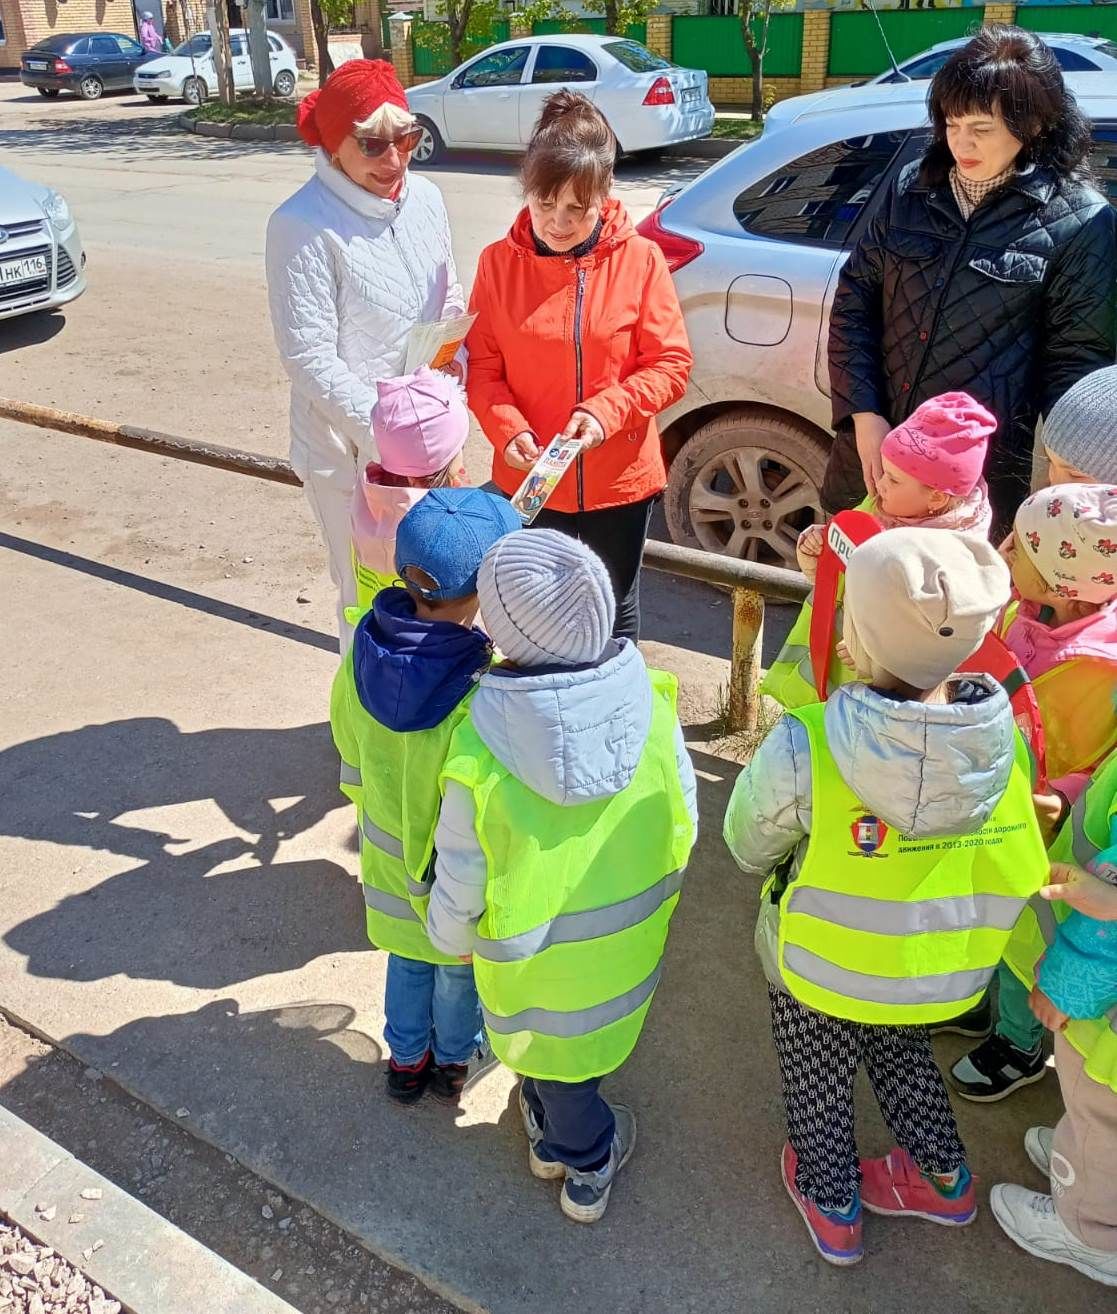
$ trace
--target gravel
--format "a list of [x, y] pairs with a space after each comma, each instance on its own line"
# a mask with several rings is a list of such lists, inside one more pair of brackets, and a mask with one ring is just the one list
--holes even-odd
[[[0, 1314], [120, 1314], [121, 1305], [49, 1247], [39, 1245], [0, 1215]], [[39, 1211], [45, 1216], [51, 1205]]]

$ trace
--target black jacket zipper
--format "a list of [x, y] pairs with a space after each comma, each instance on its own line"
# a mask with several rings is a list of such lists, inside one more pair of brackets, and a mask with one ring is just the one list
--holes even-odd
[[[576, 373], [576, 403], [581, 403], [584, 399], [583, 362], [582, 357], [582, 314], [586, 277], [586, 269], [579, 267], [576, 274], [576, 287], [573, 332]], [[579, 511], [585, 511], [584, 494], [584, 466], [583, 457], [580, 453], [576, 460], [577, 503]]]

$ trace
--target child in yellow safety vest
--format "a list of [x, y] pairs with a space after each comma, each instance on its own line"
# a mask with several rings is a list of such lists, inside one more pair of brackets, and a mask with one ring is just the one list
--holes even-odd
[[604, 1216], [614, 1179], [633, 1151], [637, 1127], [631, 1110], [601, 1097], [601, 1079], [621, 1067], [637, 1042], [658, 983], [670, 920], [677, 904], [697, 825], [695, 777], [678, 724], [675, 677], [648, 670], [635, 644], [612, 637], [616, 606], [607, 568], [585, 544], [550, 529], [531, 529], [504, 538], [485, 556], [478, 583], [483, 621], [504, 661], [482, 677], [467, 718], [456, 728], [442, 773], [443, 801], [436, 837], [437, 856], [429, 917], [430, 939], [444, 954], [470, 954], [493, 1053], [523, 1078], [519, 1099], [533, 1176], [563, 1182], [559, 1207], [573, 1221], [592, 1224]]
[[448, 375], [422, 366], [411, 375], [379, 380], [371, 428], [379, 456], [361, 471], [351, 505], [352, 560], [356, 581], [358, 615], [368, 611], [376, 594], [396, 581], [394, 555], [396, 530], [407, 512], [432, 488], [465, 484], [461, 458], [470, 423], [461, 386]]
[[[862, 505], [886, 529], [904, 526], [954, 530], [988, 535], [993, 516], [982, 474], [989, 438], [997, 429], [997, 419], [968, 394], [948, 393], [927, 400], [886, 436], [881, 451], [883, 470], [875, 494]], [[787, 709], [817, 701], [809, 649], [812, 601], [807, 601], [760, 688]], [[824, 527], [813, 524], [800, 534], [795, 553], [801, 570], [813, 583], [824, 541]], [[835, 654], [830, 661], [830, 689], [855, 678]]]
[[[951, 676], [978, 649], [1009, 596], [1009, 571], [992, 545], [975, 535], [900, 527], [854, 548], [847, 565], [843, 638], [858, 678], [818, 704], [791, 711], [773, 728], [735, 784], [724, 822], [725, 841], [742, 870], [765, 879], [755, 941], [768, 983], [773, 1035], [781, 1070], [788, 1137], [780, 1158], [784, 1184], [822, 1258], [840, 1266], [862, 1259], [862, 1205], [873, 1213], [919, 1217], [954, 1227], [976, 1217], [976, 1192], [943, 1078], [934, 1059], [927, 1025], [956, 1015], [979, 1000], [1000, 960], [1011, 929], [1048, 870], [1032, 799], [1031, 762], [1004, 689], [988, 675]], [[897, 1147], [882, 1159], [860, 1160], [854, 1133], [853, 1081], [862, 1062]]]
[[[1004, 550], [1011, 564], [1016, 598], [998, 625], [1003, 639], [1031, 680], [1043, 723], [1052, 793], [1037, 801], [1053, 830], [1080, 794], [1090, 773], [1117, 745], [1117, 486], [1075, 483], [1044, 488], [1025, 501], [1017, 512], [1013, 535]], [[979, 1102], [993, 1102], [1044, 1078], [1046, 1071], [1042, 1029], [1028, 1007], [1026, 993], [1007, 969], [998, 974], [997, 1018], [991, 1035], [951, 1067], [950, 1080], [961, 1096]], [[970, 1036], [988, 1030], [994, 1019], [987, 1005], [948, 1026]]]
[[439, 802], [438, 778], [452, 735], [493, 656], [490, 638], [475, 626], [477, 573], [485, 550], [521, 524], [507, 500], [474, 488], [433, 489], [401, 521], [395, 543], [395, 568], [404, 586], [384, 588], [356, 627], [351, 648], [333, 683], [330, 724], [341, 760], [341, 790], [357, 805], [362, 883], [369, 940], [387, 953], [384, 1011], [388, 1050], [387, 1096], [405, 1104], [416, 1101], [428, 1088], [446, 1103], [457, 1103], [466, 1079], [468, 1063], [480, 1040], [480, 1015], [472, 968], [455, 954], [441, 954], [428, 938], [425, 922]]

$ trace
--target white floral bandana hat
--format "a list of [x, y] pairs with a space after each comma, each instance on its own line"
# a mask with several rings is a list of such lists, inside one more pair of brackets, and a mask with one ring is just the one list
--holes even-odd
[[1117, 487], [1104, 484], [1067, 484], [1045, 488], [1029, 497], [1020, 507], [1015, 518], [1016, 549], [1025, 551], [1044, 580], [1058, 596], [1101, 605], [1117, 597]]

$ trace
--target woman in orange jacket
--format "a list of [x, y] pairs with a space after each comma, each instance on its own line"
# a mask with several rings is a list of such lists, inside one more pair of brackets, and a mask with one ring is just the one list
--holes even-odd
[[493, 479], [505, 493], [514, 493], [545, 445], [558, 433], [583, 438], [585, 447], [533, 524], [579, 538], [600, 555], [610, 572], [617, 600], [615, 635], [639, 638], [639, 570], [652, 503], [665, 487], [666, 475], [655, 416], [682, 397], [693, 360], [674, 286], [660, 249], [636, 233], [621, 203], [610, 195], [616, 142], [602, 115], [586, 97], [563, 89], [548, 98], [523, 162], [521, 178], [527, 203], [505, 238], [482, 251], [470, 307], [479, 316], [469, 336], [468, 401], [494, 449]]

